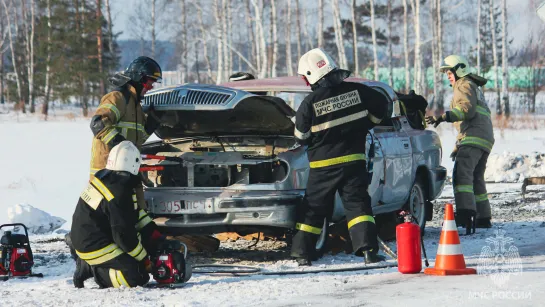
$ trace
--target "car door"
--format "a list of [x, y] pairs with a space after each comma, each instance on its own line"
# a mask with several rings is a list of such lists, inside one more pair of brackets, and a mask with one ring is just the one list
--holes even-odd
[[384, 157], [384, 184], [381, 202], [386, 205], [398, 204], [404, 202], [410, 190], [412, 167], [412, 151], [410, 137], [402, 130], [401, 120], [406, 120], [405, 116], [392, 118], [393, 126], [385, 129], [376, 129], [376, 136], [381, 144]]
[[[384, 158], [381, 144], [372, 129], [366, 137], [366, 154], [368, 158], [367, 168], [372, 168], [372, 179], [368, 187], [368, 192], [371, 198], [371, 202], [373, 207], [377, 206], [382, 197], [384, 178]], [[336, 193], [335, 200], [335, 204], [332, 219], [333, 223], [341, 220], [344, 216], [344, 208], [339, 193]], [[369, 163], [370, 160], [373, 163]]]

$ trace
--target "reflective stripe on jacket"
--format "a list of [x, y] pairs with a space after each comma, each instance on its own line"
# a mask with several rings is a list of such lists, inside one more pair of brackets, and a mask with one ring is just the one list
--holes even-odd
[[454, 94], [450, 106], [451, 110], [446, 112], [446, 120], [449, 122], [459, 123], [456, 127], [459, 133], [457, 137], [457, 146], [467, 145], [479, 148], [489, 152], [491, 151], [494, 144], [494, 136], [490, 110], [486, 104], [483, 92], [470, 78], [465, 77], [456, 81], [454, 85]]
[[107, 158], [110, 150], [107, 144], [119, 133], [126, 139], [134, 143], [139, 150], [142, 144], [147, 140], [149, 136], [145, 130], [146, 117], [139, 102], [137, 101], [135, 88], [127, 84], [130, 94], [128, 104], [123, 95], [120, 91], [113, 91], [102, 97], [101, 102], [94, 115], [98, 115], [102, 117], [105, 128], [94, 137], [92, 143], [92, 150], [90, 167], [91, 178], [98, 171], [102, 169], [106, 166]]

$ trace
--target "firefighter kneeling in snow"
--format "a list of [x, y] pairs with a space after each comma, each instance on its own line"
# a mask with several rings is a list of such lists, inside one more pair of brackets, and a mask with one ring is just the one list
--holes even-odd
[[456, 223], [460, 226], [464, 226], [468, 235], [475, 228], [491, 228], [491, 210], [488, 198], [484, 176], [488, 157], [494, 143], [494, 137], [490, 111], [486, 104], [483, 92], [480, 87], [486, 84], [487, 80], [469, 72], [469, 66], [466, 59], [457, 55], [450, 55], [444, 59], [444, 63], [440, 66], [441, 72], [446, 72], [454, 92], [449, 111], [438, 117], [426, 117], [428, 124], [433, 124], [435, 128], [443, 121], [455, 123], [459, 132], [455, 149], [451, 156], [455, 162], [453, 173], [453, 183], [456, 207]]
[[164, 236], [156, 230], [156, 225], [144, 210], [140, 209], [137, 203], [134, 189], [140, 184], [140, 180], [137, 176], [141, 162], [140, 151], [129, 141], [122, 141], [111, 150], [108, 157], [106, 168], [97, 172], [81, 195], [73, 215], [72, 226], [69, 240], [77, 255], [76, 260], [77, 265], [73, 280], [75, 287], [84, 288], [84, 281], [92, 277], [101, 288], [125, 286], [129, 287], [142, 286], [148, 282], [151, 269], [148, 252], [156, 250], [158, 242], [164, 240]]
[[304, 99], [297, 111], [295, 126], [295, 137], [300, 144], [308, 146], [307, 154], [310, 162], [310, 171], [305, 195], [302, 205], [298, 207], [296, 228], [298, 232], [294, 235], [291, 255], [301, 265], [310, 265], [314, 256], [316, 240], [321, 233], [325, 218], [332, 214], [336, 191], [340, 194], [344, 206], [354, 252], [359, 256], [365, 256], [365, 263], [380, 262], [384, 257], [378, 255], [378, 245], [376, 228], [371, 205], [371, 199], [368, 193], [368, 175], [365, 150], [367, 132], [383, 119], [387, 112], [387, 102], [384, 96], [363, 84], [344, 81], [351, 73], [338, 68], [331, 57], [319, 47], [306, 53], [299, 61], [298, 74], [302, 75], [313, 92]]

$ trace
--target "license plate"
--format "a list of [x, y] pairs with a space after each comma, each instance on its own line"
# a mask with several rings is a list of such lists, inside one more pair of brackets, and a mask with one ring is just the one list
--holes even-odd
[[172, 214], [194, 214], [213, 213], [213, 203], [212, 199], [205, 199], [203, 200], [192, 201], [186, 200], [164, 201], [159, 202], [156, 206], [155, 212], [159, 213]]

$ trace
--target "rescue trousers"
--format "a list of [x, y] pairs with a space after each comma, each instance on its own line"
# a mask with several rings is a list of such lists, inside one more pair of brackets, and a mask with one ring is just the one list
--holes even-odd
[[460, 146], [456, 155], [453, 173], [453, 182], [455, 201], [457, 210], [464, 209], [476, 212], [476, 218], [491, 218], [491, 210], [484, 177], [489, 153], [476, 147], [468, 146]]
[[127, 254], [123, 254], [115, 258], [100, 264], [91, 266], [95, 282], [102, 288], [109, 288], [111, 287], [118, 288], [122, 285], [126, 287], [130, 287], [143, 286], [149, 281], [150, 277], [145, 268], [145, 266], [140, 263], [134, 258]]
[[378, 249], [378, 245], [375, 222], [372, 211], [371, 200], [367, 190], [368, 186], [368, 174], [365, 161], [359, 161], [323, 168], [311, 168], [307, 184], [306, 193], [302, 203], [297, 209], [296, 226], [297, 231], [292, 242], [291, 257], [308, 258], [313, 257], [317, 240], [321, 233], [325, 217], [330, 218], [333, 211], [336, 192], [339, 192], [344, 207], [354, 252], [360, 257], [365, 250]]

